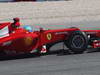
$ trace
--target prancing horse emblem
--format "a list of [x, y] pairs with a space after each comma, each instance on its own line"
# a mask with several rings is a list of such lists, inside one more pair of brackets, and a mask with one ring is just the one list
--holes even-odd
[[47, 35], [47, 39], [50, 40], [52, 39], [52, 37], [51, 33], [48, 33]]

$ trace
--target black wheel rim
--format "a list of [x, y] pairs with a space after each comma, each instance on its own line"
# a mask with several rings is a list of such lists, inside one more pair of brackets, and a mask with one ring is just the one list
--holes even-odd
[[71, 46], [75, 48], [82, 48], [84, 46], [85, 42], [83, 41], [85, 41], [83, 36], [77, 35], [75, 35], [72, 40], [72, 45]]

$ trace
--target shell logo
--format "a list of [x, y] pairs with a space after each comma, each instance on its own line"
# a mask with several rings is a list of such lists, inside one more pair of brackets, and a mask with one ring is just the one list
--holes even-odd
[[33, 40], [33, 38], [31, 37], [25, 37], [24, 40], [25, 45], [29, 46], [30, 45], [32, 44]]
[[52, 37], [51, 33], [48, 33], [47, 35], [47, 39], [50, 40], [52, 39]]

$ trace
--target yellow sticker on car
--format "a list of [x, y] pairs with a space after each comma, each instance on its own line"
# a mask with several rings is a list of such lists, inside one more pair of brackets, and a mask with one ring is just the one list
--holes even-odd
[[26, 37], [24, 38], [24, 42], [27, 46], [31, 45], [33, 40], [32, 37]]
[[52, 39], [52, 37], [51, 33], [48, 33], [47, 35], [47, 39], [50, 40]]

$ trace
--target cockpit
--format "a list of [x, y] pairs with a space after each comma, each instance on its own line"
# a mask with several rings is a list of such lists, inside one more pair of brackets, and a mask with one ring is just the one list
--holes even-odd
[[28, 25], [24, 25], [23, 28], [28, 31], [31, 32], [33, 32], [33, 28], [32, 27]]

